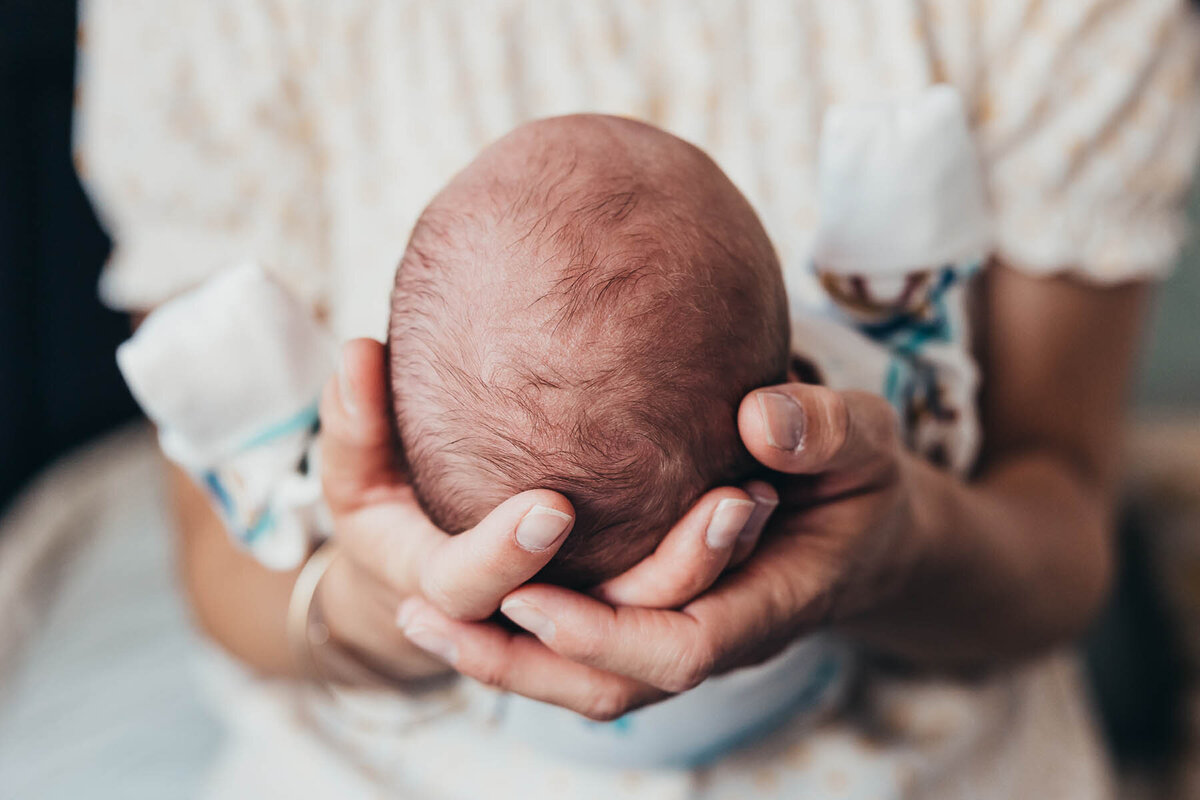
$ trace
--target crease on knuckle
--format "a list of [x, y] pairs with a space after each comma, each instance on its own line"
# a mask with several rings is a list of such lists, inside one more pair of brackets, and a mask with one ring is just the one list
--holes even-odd
[[593, 623], [574, 625], [558, 625], [554, 640], [554, 649], [561, 655], [573, 661], [590, 665], [599, 665], [611, 651], [613, 638], [622, 635], [619, 627], [618, 618], [622, 612], [615, 609]]
[[479, 661], [472, 665], [469, 670], [463, 665], [459, 665], [459, 669], [481, 683], [505, 691], [514, 691], [514, 686], [512, 676], [512, 659], [504, 652], [497, 652], [492, 654], [485, 660]]
[[679, 656], [666, 678], [661, 682], [660, 688], [673, 694], [684, 692], [696, 687], [712, 674], [715, 664], [715, 650], [704, 628], [697, 627], [697, 639]]
[[600, 637], [592, 636], [580, 636], [570, 635], [571, 631], [564, 631], [555, 636], [555, 649], [572, 660], [587, 664], [594, 664], [603, 657], [606, 648], [604, 642]]
[[428, 573], [423, 573], [419, 581], [422, 596], [437, 609], [450, 618], [462, 621], [471, 621], [474, 617], [468, 604], [463, 596], [458, 593], [449, 591], [442, 581], [438, 581], [428, 577]]

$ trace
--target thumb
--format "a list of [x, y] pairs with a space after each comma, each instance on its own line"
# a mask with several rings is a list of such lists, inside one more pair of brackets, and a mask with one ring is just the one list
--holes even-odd
[[390, 422], [390, 413], [385, 376], [386, 360], [383, 345], [373, 339], [362, 338], [349, 341], [343, 347], [336, 374], [325, 385], [320, 402], [321, 434], [322, 480], [326, 500], [335, 514], [352, 510], [363, 503], [368, 492], [383, 487], [393, 487], [402, 480], [397, 460], [397, 448]]
[[738, 414], [738, 425], [745, 446], [756, 459], [771, 469], [788, 474], [811, 474], [842, 471], [873, 463], [894, 453], [898, 437], [898, 422], [895, 411], [881, 396], [856, 391], [838, 392], [823, 386], [796, 383], [756, 389], [743, 399]]

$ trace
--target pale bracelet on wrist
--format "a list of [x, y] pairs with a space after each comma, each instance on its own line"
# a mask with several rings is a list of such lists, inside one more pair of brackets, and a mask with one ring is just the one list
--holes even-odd
[[[304, 676], [310, 680], [311, 685], [333, 702], [332, 708], [344, 715], [360, 730], [380, 735], [400, 735], [441, 716], [461, 702], [447, 693], [445, 681], [418, 680], [411, 683], [388, 676], [371, 668], [335, 641], [322, 618], [318, 592], [320, 582], [341, 553], [332, 539], [322, 544], [309, 556], [294, 583], [287, 610], [286, 627], [287, 638]], [[401, 706], [379, 702], [377, 690], [401, 690], [409, 702]], [[308, 706], [306, 712], [320, 715], [320, 708]]]
[[294, 583], [287, 610], [286, 625], [287, 638], [303, 675], [330, 692], [336, 686], [377, 687], [391, 683], [386, 677], [373, 670], [331, 640], [329, 629], [321, 617], [316, 595], [320, 582], [341, 553], [334, 540], [326, 540], [311, 554], [301, 569]]

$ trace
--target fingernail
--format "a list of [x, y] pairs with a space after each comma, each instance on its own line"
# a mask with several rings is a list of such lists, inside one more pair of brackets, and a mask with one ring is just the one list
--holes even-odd
[[555, 632], [555, 625], [553, 621], [539, 610], [523, 600], [506, 600], [501, 605], [501, 612], [520, 627], [532, 633], [544, 642], [553, 639]]
[[458, 659], [458, 649], [451, 640], [427, 628], [418, 626], [404, 632], [406, 636], [413, 644], [443, 660], [448, 664], [453, 665]]
[[755, 509], [737, 536], [737, 543], [743, 546], [757, 540], [774, 510], [779, 504], [779, 500], [772, 498], [755, 496]]
[[358, 408], [357, 401], [347, 375], [345, 365], [345, 359], [344, 354], [339, 357], [337, 364], [336, 371], [339, 393], [341, 400], [343, 406], [347, 412], [353, 415], [358, 413]]
[[719, 550], [731, 547], [737, 539], [739, 533], [745, 526], [756, 507], [755, 502], [743, 499], [725, 498], [718, 503], [713, 513], [706, 530], [706, 542], [711, 549]]
[[758, 506], [773, 509], [779, 505], [780, 501], [776, 493], [766, 493], [756, 485], [763, 482], [755, 481], [744, 488]]
[[523, 518], [516, 529], [516, 540], [522, 548], [533, 552], [542, 551], [556, 543], [569, 529], [574, 519], [572, 515], [539, 504], [532, 507]]
[[399, 628], [404, 629], [408, 627], [419, 605], [415, 598], [410, 598], [401, 603], [397, 611], [396, 624]]
[[768, 443], [775, 448], [795, 452], [803, 448], [806, 426], [806, 422], [803, 410], [794, 398], [786, 394], [761, 390], [756, 395], [762, 418]]

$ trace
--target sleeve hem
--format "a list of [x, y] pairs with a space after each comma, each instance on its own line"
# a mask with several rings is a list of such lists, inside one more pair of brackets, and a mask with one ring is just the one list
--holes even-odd
[[1134, 219], [1116, 214], [1049, 214], [1027, 213], [1018, 218], [1012, 215], [997, 219], [995, 253], [1006, 265], [1025, 273], [1038, 276], [1067, 275], [1095, 284], [1106, 285], [1145, 280], [1163, 280], [1172, 272], [1187, 238], [1188, 226], [1183, 214], [1161, 214]]

